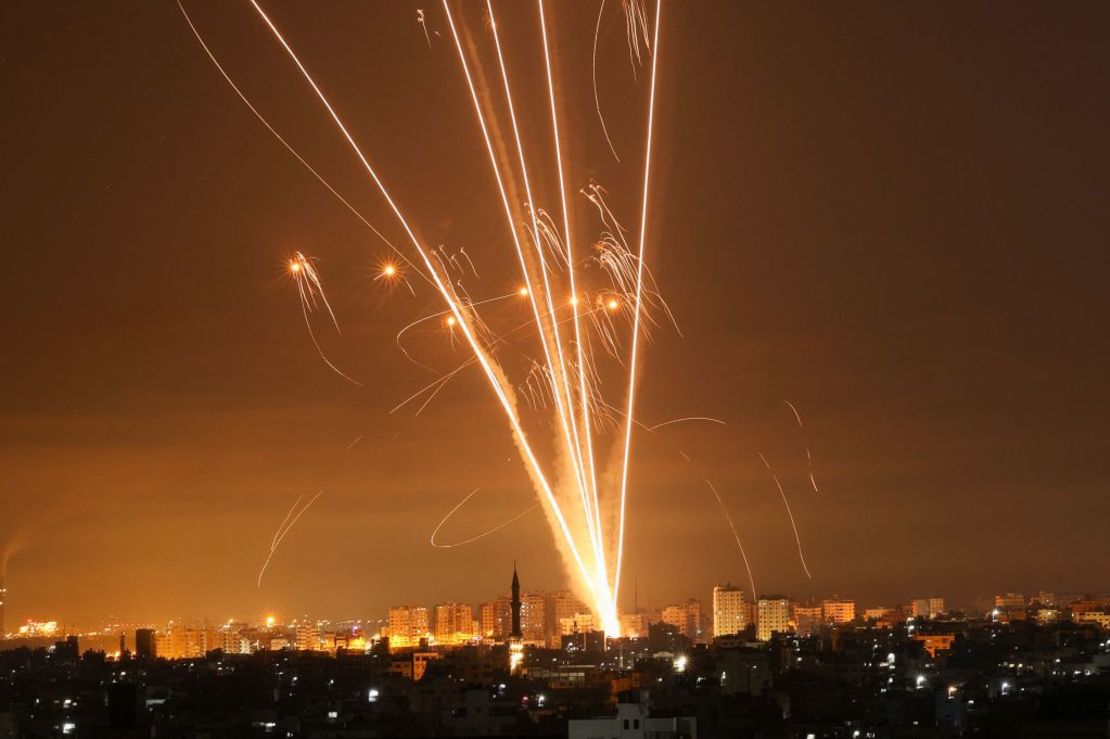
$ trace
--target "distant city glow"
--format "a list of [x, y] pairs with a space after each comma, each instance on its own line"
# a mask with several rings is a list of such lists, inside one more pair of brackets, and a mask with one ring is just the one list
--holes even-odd
[[19, 627], [18, 634], [21, 637], [48, 637], [56, 635], [58, 631], [58, 623], [52, 620], [43, 622], [29, 621], [25, 624]]

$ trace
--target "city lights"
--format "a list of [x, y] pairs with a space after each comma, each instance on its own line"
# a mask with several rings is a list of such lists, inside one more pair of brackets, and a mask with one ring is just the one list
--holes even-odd
[[1110, 229], [1110, 6], [1089, 2], [1029, 6], [546, 0], [407, 3], [172, 0], [171, 4], [9, 2], [3, 59], [6, 268], [0, 494], [0, 737], [533, 737], [582, 739], [1106, 737], [1110, 723], [1110, 508], [1106, 497], [1110, 295], [1102, 262]]

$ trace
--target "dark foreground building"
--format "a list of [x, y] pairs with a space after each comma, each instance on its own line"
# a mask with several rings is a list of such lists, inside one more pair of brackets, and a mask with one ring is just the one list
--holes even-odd
[[[231, 656], [217, 649], [198, 659], [169, 660], [146, 656], [113, 660], [98, 652], [79, 653], [77, 642], [68, 639], [48, 648], [0, 650], [0, 739], [51, 737], [304, 737], [308, 738], [533, 736], [538, 737], [739, 737], [745, 739], [906, 739], [962, 737], [1107, 737], [1110, 730], [1110, 635], [1095, 624], [978, 621], [952, 618], [885, 628], [846, 626], [823, 629], [813, 637], [775, 635], [767, 644], [733, 637], [697, 647], [675, 639], [610, 639], [603, 649], [524, 649], [517, 674], [511, 676], [508, 644], [390, 650], [385, 642], [361, 651], [330, 654], [286, 649]], [[419, 680], [413, 680], [415, 662], [423, 664]]]

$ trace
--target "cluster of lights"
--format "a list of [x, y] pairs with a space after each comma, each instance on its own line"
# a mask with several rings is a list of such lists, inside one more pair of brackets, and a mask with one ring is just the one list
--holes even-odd
[[18, 634], [21, 637], [52, 636], [56, 634], [58, 630], [58, 625], [56, 621], [37, 622], [33, 621], [29, 621], [24, 625], [19, 627]]

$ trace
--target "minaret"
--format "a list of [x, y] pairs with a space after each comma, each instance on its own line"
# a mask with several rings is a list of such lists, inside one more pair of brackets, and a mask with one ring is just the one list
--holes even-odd
[[520, 585], [515, 563], [511, 585], [511, 627], [510, 638], [515, 639], [522, 640], [522, 634], [520, 614], [521, 610], [520, 589]]
[[518, 674], [523, 658], [523, 638], [521, 624], [521, 612], [520, 585], [515, 563], [511, 587], [511, 629], [509, 641], [509, 662], [510, 674]]

